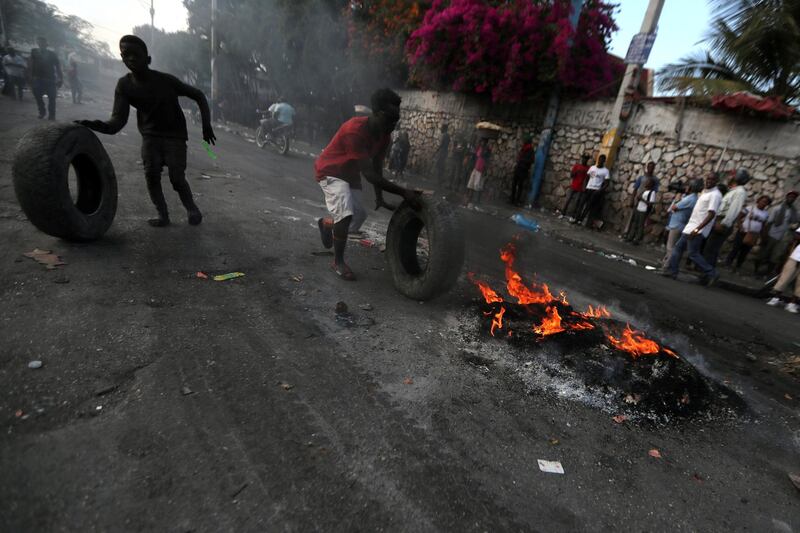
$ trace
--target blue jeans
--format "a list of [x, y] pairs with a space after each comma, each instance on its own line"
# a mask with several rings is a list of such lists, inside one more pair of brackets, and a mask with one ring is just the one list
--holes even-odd
[[706, 277], [710, 277], [716, 276], [717, 272], [705, 259], [701, 253], [701, 249], [705, 238], [700, 235], [691, 238], [686, 234], [682, 234], [674, 247], [669, 262], [668, 269], [674, 276], [678, 276], [680, 262], [684, 253], [688, 248], [688, 255], [690, 260], [703, 272]]

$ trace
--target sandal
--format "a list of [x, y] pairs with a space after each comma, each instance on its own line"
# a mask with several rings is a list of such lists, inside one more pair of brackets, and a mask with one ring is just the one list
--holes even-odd
[[356, 277], [350, 268], [344, 263], [338, 265], [335, 263], [331, 263], [331, 268], [338, 276], [344, 280], [349, 281], [355, 281]]

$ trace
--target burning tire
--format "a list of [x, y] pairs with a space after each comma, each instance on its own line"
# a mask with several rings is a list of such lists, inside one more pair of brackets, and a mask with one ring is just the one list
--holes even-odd
[[[72, 241], [91, 241], [102, 237], [111, 225], [115, 216], [117, 205], [117, 184], [114, 170], [110, 158], [97, 137], [87, 128], [73, 124], [60, 124], [37, 127], [27, 132], [20, 140], [16, 148], [13, 164], [14, 189], [19, 203], [29, 220], [40, 230], [50, 235]], [[75, 178], [76, 185], [74, 193], [70, 191], [70, 170]]]
[[410, 298], [418, 300], [428, 300], [447, 292], [455, 283], [460, 275], [464, 259], [464, 242], [463, 233], [457, 216], [447, 202], [431, 199], [421, 199], [421, 210], [416, 211], [404, 201], [393, 215], [388, 226], [386, 241], [386, 256], [395, 286], [399, 292]]

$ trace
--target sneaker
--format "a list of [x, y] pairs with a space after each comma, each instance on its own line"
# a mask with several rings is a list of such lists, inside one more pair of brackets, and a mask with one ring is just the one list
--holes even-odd
[[797, 303], [791, 302], [785, 306], [785, 310], [791, 313], [796, 314], [800, 313], [800, 307]]
[[769, 306], [775, 307], [779, 306], [782, 302], [782, 300], [778, 297], [773, 297], [765, 303]]

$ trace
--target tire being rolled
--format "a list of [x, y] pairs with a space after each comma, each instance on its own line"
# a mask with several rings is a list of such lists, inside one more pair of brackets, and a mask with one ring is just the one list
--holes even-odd
[[[95, 240], [103, 236], [113, 223], [117, 207], [117, 183], [112, 163], [102, 144], [93, 132], [87, 128], [76, 124], [54, 124], [40, 126], [30, 130], [19, 140], [14, 154], [12, 172], [16, 197], [23, 211], [34, 226], [45, 233], [66, 240], [84, 242]], [[68, 180], [70, 165], [77, 180], [77, 192], [75, 200], [71, 195]]]
[[[428, 300], [444, 294], [453, 287], [460, 275], [464, 260], [464, 236], [458, 216], [447, 202], [425, 197], [421, 202], [421, 209], [417, 211], [404, 201], [394, 213], [389, 223], [386, 240], [386, 258], [396, 289], [405, 296], [417, 300]], [[417, 245], [419, 238], [427, 233], [428, 244], [428, 258], [426, 265], [422, 265], [418, 256]]]

